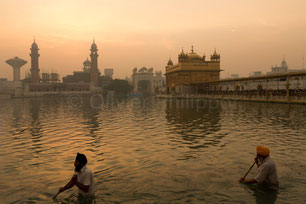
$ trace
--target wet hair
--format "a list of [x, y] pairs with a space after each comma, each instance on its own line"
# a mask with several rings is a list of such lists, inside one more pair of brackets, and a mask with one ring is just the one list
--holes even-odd
[[85, 165], [87, 164], [87, 159], [85, 155], [80, 153], [77, 153], [76, 160]]

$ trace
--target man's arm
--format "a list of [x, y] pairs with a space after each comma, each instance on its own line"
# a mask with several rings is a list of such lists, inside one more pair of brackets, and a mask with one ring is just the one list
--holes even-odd
[[84, 185], [78, 182], [76, 182], [75, 185], [81, 190], [87, 193], [89, 189], [89, 185]]
[[65, 186], [60, 188], [59, 191], [60, 192], [62, 192], [71, 188], [76, 184], [77, 180], [77, 175], [74, 175], [71, 179]]

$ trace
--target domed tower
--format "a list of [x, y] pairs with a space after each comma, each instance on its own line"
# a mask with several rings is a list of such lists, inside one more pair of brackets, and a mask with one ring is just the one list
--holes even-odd
[[92, 43], [90, 51], [91, 51], [90, 58], [91, 56], [91, 64], [90, 69], [91, 75], [90, 73], [91, 82], [94, 82], [92, 83], [97, 84], [99, 79], [100, 72], [98, 68], [98, 56], [99, 56], [97, 52], [98, 51], [97, 46], [95, 43], [95, 40], [93, 40], [93, 43]]
[[178, 62], [186, 61], [187, 59], [188, 58], [186, 52], [185, 54], [182, 48], [182, 52], [178, 55]]
[[283, 58], [283, 60], [281, 64], [281, 67], [284, 68], [288, 68], [287, 64], [286, 63], [285, 58]]
[[213, 55], [211, 55], [211, 61], [220, 61], [220, 54], [217, 54], [216, 50], [215, 48]]
[[173, 63], [170, 57], [167, 64], [169, 66], [173, 66]]
[[89, 72], [91, 67], [91, 63], [88, 59], [88, 57], [83, 63], [83, 67], [84, 65], [83, 69], [85, 72]]
[[166, 70], [169, 68], [173, 67], [173, 63], [170, 57], [166, 66], [165, 65]]
[[40, 81], [40, 77], [39, 73], [40, 71], [39, 66], [38, 59], [40, 55], [38, 52], [39, 49], [37, 44], [36, 43], [34, 38], [34, 41], [30, 49], [31, 51], [30, 55], [31, 57], [31, 70], [30, 68], [31, 74], [31, 83], [39, 83]]

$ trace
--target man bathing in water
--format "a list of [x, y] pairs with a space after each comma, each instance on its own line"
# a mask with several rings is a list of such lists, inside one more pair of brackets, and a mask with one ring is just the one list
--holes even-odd
[[269, 157], [270, 151], [268, 147], [262, 146], [257, 146], [256, 149], [257, 155], [255, 158], [255, 163], [257, 164], [258, 168], [258, 172], [256, 177], [252, 179], [246, 180], [244, 179], [246, 178], [241, 178], [239, 181], [243, 183], [250, 184], [257, 183], [261, 184], [267, 188], [277, 190], [279, 187], [279, 183], [277, 173], [276, 166], [273, 160]]
[[91, 171], [87, 166], [87, 159], [85, 155], [83, 154], [77, 153], [77, 155], [74, 163], [75, 169], [75, 173], [76, 173], [71, 179], [65, 186], [60, 188], [58, 192], [54, 197], [54, 198], [60, 193], [77, 185], [79, 194], [80, 195], [85, 198], [89, 198], [93, 197], [95, 188], [94, 183], [93, 175]]

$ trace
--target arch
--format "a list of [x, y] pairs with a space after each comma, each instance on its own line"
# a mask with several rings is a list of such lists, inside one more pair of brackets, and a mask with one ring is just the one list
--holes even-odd
[[152, 89], [151, 87], [152, 85], [150, 80], [139, 80], [137, 85], [138, 89], [137, 92], [139, 92], [145, 94], [152, 94]]
[[154, 75], [153, 77], [153, 72], [146, 72], [144, 73], [133, 73], [133, 81], [134, 93], [152, 94], [154, 93], [154, 89], [153, 85], [154, 85], [153, 81]]

